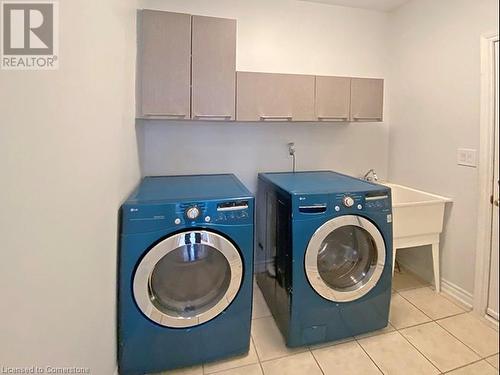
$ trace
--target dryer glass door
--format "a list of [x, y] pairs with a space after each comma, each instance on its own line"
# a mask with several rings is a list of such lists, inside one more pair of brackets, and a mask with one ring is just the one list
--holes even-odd
[[201, 324], [215, 317], [228, 307], [236, 295], [241, 285], [243, 268], [240, 254], [231, 242], [219, 235], [208, 231], [190, 231], [177, 234], [162, 241], [151, 249], [142, 260], [137, 269], [134, 279], [134, 296], [139, 307], [146, 316], [157, 323], [169, 327], [189, 327]]
[[358, 216], [348, 215], [335, 218], [327, 222], [318, 229], [310, 240], [306, 253], [305, 264], [307, 278], [317, 293], [329, 300], [339, 302], [353, 301], [361, 297], [374, 288], [381, 276], [385, 265], [386, 251], [384, 240], [379, 230], [368, 220]]

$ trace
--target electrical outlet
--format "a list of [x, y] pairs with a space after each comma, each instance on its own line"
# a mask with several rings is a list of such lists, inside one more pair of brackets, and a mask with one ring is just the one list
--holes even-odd
[[473, 167], [477, 167], [477, 162], [476, 158], [477, 150], [473, 149], [469, 149], [461, 148], [457, 150], [457, 164], [463, 166]]

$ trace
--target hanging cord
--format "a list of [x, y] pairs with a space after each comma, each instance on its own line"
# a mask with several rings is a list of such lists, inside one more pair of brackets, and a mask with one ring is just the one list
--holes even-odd
[[292, 156], [292, 163], [293, 173], [295, 173], [296, 169], [296, 161], [295, 150], [295, 146], [294, 142], [290, 142], [289, 144], [288, 142], [288, 147], [289, 155]]

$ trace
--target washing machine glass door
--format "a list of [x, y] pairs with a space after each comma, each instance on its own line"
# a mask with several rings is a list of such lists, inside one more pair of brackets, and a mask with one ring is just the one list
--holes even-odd
[[305, 269], [308, 280], [316, 292], [326, 299], [337, 302], [346, 302], [358, 299], [366, 294], [375, 287], [381, 276], [385, 265], [386, 253], [385, 243], [381, 234], [377, 227], [368, 220], [359, 216], [347, 215], [332, 219], [324, 224], [314, 233], [307, 247], [305, 259]]
[[212, 319], [226, 309], [233, 300], [238, 292], [241, 285], [243, 273], [243, 266], [241, 257], [235, 246], [228, 240], [222, 236], [212, 232], [199, 230], [180, 233], [167, 238], [156, 245], [142, 259], [135, 273], [133, 287], [135, 300], [143, 313], [150, 319], [163, 326], [180, 328], [196, 326]]

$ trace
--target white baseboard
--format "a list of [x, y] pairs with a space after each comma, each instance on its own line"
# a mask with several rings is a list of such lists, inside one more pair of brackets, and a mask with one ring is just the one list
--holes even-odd
[[[472, 310], [473, 304], [473, 294], [467, 291], [453, 283], [441, 278], [441, 292], [456, 300], [466, 307]], [[403, 268], [412, 273], [418, 276], [418, 271], [410, 265], [406, 264], [401, 264], [402, 268]]]
[[441, 279], [441, 291], [454, 299], [458, 301], [465, 306], [472, 309], [473, 305], [473, 295], [469, 292], [458, 286], [444, 279]]
[[488, 315], [489, 315], [494, 318], [497, 322], [498, 324], [499, 317], [499, 313], [489, 308], [487, 310]]

